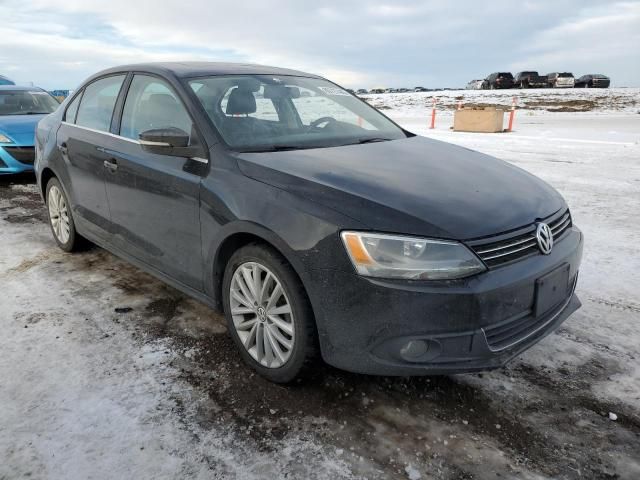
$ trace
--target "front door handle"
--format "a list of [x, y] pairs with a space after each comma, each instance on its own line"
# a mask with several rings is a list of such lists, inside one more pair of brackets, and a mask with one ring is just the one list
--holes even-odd
[[114, 159], [110, 159], [108, 160], [104, 160], [103, 165], [103, 166], [111, 172], [115, 172], [118, 168], [117, 161]]

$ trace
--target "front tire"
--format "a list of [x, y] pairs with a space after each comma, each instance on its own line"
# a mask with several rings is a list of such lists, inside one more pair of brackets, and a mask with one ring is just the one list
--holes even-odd
[[302, 283], [287, 261], [275, 249], [259, 244], [251, 244], [235, 251], [226, 266], [223, 283], [223, 303], [229, 331], [244, 361], [262, 376], [275, 383], [287, 383], [304, 376], [317, 359], [317, 337], [313, 312]]
[[64, 191], [59, 181], [55, 178], [51, 178], [47, 184], [45, 198], [48, 212], [49, 222], [53, 236], [58, 246], [63, 250], [67, 252], [79, 251], [85, 244], [84, 238], [77, 233], [71, 210], [70, 204]]

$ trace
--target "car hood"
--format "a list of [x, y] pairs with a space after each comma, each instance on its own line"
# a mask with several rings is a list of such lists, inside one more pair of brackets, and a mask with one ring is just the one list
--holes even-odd
[[492, 235], [520, 227], [546, 217], [566, 206], [564, 200], [552, 187], [536, 177], [508, 163], [487, 155], [447, 143], [416, 136], [400, 140], [329, 148], [280, 152], [238, 153], [238, 163], [242, 172], [249, 177], [299, 195], [326, 206], [352, 218], [374, 230], [462, 240]]
[[16, 143], [33, 145], [37, 123], [48, 114], [38, 114], [36, 115], [7, 115], [0, 116], [0, 132], [12, 138]]

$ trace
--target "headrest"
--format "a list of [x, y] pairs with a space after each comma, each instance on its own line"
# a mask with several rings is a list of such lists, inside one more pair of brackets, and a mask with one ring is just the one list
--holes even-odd
[[226, 111], [226, 115], [249, 114], [256, 112], [257, 107], [255, 98], [253, 94], [250, 90], [239, 87], [231, 91], [227, 102]]

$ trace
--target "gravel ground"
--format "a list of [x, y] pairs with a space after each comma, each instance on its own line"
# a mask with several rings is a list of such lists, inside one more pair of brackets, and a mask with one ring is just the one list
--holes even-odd
[[550, 134], [544, 121], [528, 118], [515, 134], [478, 135], [450, 133], [444, 125], [438, 131], [421, 130], [422, 121], [398, 113], [396, 120], [417, 131], [494, 154], [545, 178], [568, 198], [576, 223], [585, 231], [587, 242], [578, 293], [585, 305], [556, 332], [501, 370], [483, 374], [417, 378], [368, 377], [321, 367], [313, 380], [287, 388], [262, 381], [239, 361], [221, 316], [97, 247], [72, 256], [57, 249], [45, 222], [45, 213], [32, 177], [0, 178], [0, 388], [0, 479], [215, 478], [352, 478], [493, 479], [497, 478], [640, 479], [640, 247], [637, 240], [640, 229], [640, 117], [600, 116], [597, 125], [569, 116], [553, 117], [558, 127]]

